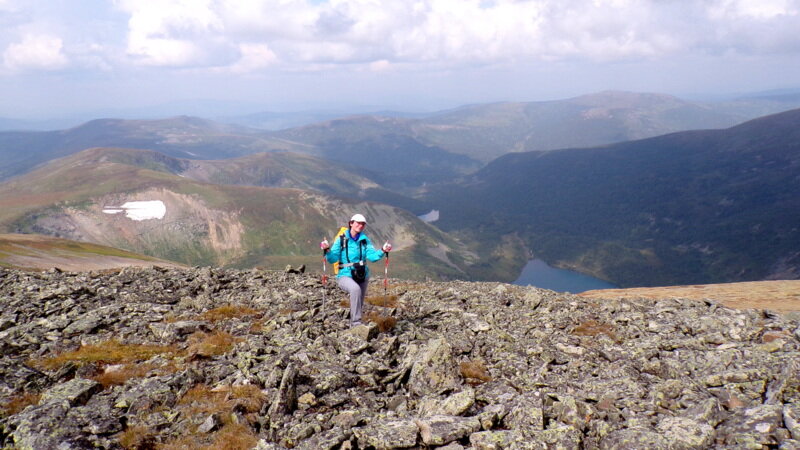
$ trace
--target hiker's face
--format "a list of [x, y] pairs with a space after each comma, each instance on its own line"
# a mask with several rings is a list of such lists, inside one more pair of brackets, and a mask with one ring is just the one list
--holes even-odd
[[351, 229], [354, 233], [360, 233], [364, 228], [366, 224], [365, 222], [358, 222], [354, 221], [350, 223]]

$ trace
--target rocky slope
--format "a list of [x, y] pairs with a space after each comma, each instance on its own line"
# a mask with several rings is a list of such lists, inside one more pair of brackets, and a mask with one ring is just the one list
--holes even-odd
[[800, 336], [798, 322], [765, 310], [732, 310], [713, 303], [687, 300], [615, 299], [595, 300], [533, 288], [491, 283], [413, 283], [391, 280], [388, 297], [374, 279], [370, 324], [348, 330], [340, 293], [331, 283], [325, 291], [317, 276], [253, 270], [130, 268], [111, 272], [29, 273], [0, 269], [0, 418], [0, 446], [24, 448], [380, 448], [657, 448], [797, 448], [800, 444]]

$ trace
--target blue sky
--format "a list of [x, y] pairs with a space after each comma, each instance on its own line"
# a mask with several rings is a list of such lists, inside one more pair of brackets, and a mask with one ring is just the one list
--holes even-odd
[[609, 89], [676, 94], [724, 94], [800, 87], [800, 0], [248, 0], [0, 0], [0, 117], [47, 117], [98, 110], [123, 110], [198, 99], [241, 103], [254, 110], [348, 109], [353, 107], [431, 110], [478, 102], [549, 100]]

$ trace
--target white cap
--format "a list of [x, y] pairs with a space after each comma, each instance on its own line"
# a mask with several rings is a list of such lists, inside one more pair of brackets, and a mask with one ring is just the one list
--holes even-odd
[[362, 222], [366, 223], [367, 222], [364, 216], [360, 214], [356, 214], [351, 217], [350, 222], [354, 222], [352, 221], [358, 222]]

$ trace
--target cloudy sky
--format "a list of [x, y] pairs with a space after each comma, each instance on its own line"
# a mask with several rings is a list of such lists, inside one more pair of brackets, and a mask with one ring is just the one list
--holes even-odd
[[50, 116], [85, 111], [136, 108], [198, 99], [239, 102], [260, 110], [297, 110], [313, 108], [379, 107], [423, 111], [477, 102], [549, 100], [609, 89], [689, 95], [737, 93], [800, 87], [800, 0], [84, 0], [0, 0], [0, 117]]

